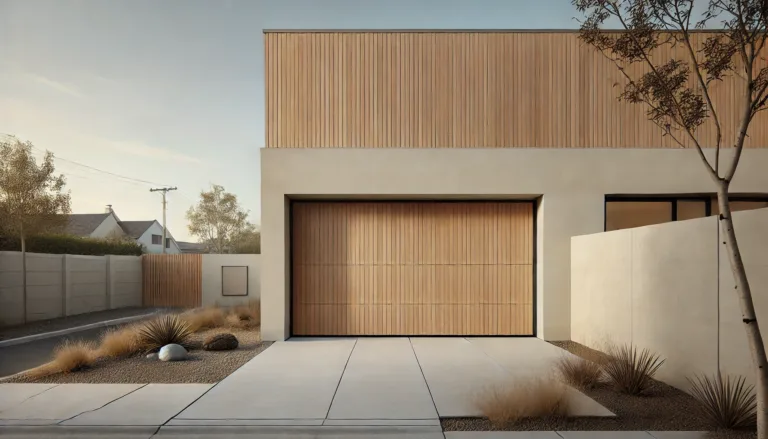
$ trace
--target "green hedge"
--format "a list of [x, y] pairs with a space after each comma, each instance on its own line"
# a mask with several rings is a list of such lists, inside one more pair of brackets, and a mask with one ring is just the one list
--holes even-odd
[[[143, 246], [135, 241], [124, 241], [105, 239], [86, 238], [68, 235], [40, 235], [26, 238], [26, 251], [37, 253], [82, 255], [92, 255], [96, 256], [107, 255], [141, 255], [144, 251]], [[0, 251], [21, 251], [20, 239], [18, 237], [0, 236]]]

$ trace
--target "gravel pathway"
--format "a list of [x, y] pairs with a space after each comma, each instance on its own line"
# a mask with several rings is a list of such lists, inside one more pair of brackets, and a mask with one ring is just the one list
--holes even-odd
[[5, 327], [0, 327], [0, 340], [4, 340], [43, 333], [76, 327], [109, 320], [146, 314], [154, 312], [159, 312], [163, 308], [153, 308], [131, 307], [81, 314], [60, 318], [31, 322], [27, 324]]
[[22, 375], [3, 381], [10, 383], [30, 382], [45, 383], [215, 383], [221, 380], [268, 347], [272, 342], [261, 342], [259, 330], [231, 330], [216, 329], [194, 334], [193, 341], [198, 344], [207, 336], [215, 333], [230, 332], [236, 336], [239, 342], [237, 350], [213, 352], [197, 349], [191, 350], [189, 360], [177, 362], [163, 362], [156, 360], [149, 360], [142, 355], [120, 360], [98, 360], [91, 369], [70, 373], [53, 375], [32, 381]]
[[[482, 418], [447, 418], [440, 420], [445, 431], [496, 431], [500, 430], [519, 431], [552, 430], [569, 431], [599, 431], [707, 431], [713, 428], [697, 411], [697, 403], [689, 394], [661, 382], [654, 381], [653, 385], [648, 389], [645, 396], [631, 396], [618, 393], [604, 387], [583, 392], [616, 414], [613, 418], [526, 419], [512, 425], [499, 427]], [[744, 439], [756, 437], [756, 431], [721, 431], [711, 433], [713, 438]], [[577, 354], [588, 348], [567, 340], [566, 342], [552, 342], [552, 344]]]

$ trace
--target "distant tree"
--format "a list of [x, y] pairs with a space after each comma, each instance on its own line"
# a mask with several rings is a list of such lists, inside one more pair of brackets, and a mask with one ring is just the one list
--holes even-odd
[[[738, 298], [756, 376], [758, 438], [768, 439], [768, 361], [754, 306], [751, 289], [735, 232], [728, 190], [737, 170], [750, 127], [758, 112], [768, 109], [768, 0], [710, 0], [701, 20], [694, 23], [694, 0], [571, 0], [575, 7], [584, 14], [579, 37], [615, 65], [625, 80], [618, 99], [646, 106], [646, 118], [656, 124], [666, 136], [683, 148], [686, 142], [693, 146], [717, 193], [720, 226], [735, 284], [734, 293]], [[739, 92], [732, 97], [734, 105], [715, 105], [711, 97], [717, 84], [726, 80], [735, 82]], [[715, 20], [722, 30], [708, 33], [700, 46], [693, 42], [692, 31], [705, 27]], [[737, 129], [732, 138], [725, 139], [721, 121], [738, 120]], [[678, 56], [654, 56], [658, 48], [678, 46]], [[714, 139], [709, 139], [704, 130], [697, 129], [710, 119], [715, 129]], [[721, 147], [731, 146], [733, 151], [729, 162], [721, 164]], [[607, 20], [616, 20], [621, 31], [607, 31], [604, 26]], [[703, 150], [706, 146], [714, 148], [714, 160], [708, 159]]]
[[200, 202], [188, 210], [186, 216], [189, 222], [188, 227], [189, 233], [197, 237], [207, 246], [209, 253], [231, 253], [235, 238], [242, 235], [249, 230], [250, 225], [247, 220], [248, 212], [239, 205], [236, 195], [226, 192], [223, 186], [213, 184], [210, 191], [204, 191], [200, 193]]
[[24, 321], [27, 317], [26, 240], [30, 236], [57, 231], [66, 224], [67, 218], [65, 214], [70, 213], [70, 194], [63, 192], [65, 183], [63, 175], [54, 175], [53, 153], [46, 152], [39, 166], [32, 153], [33, 145], [29, 142], [22, 142], [13, 137], [0, 142], [0, 225], [3, 233], [20, 238], [22, 257], [22, 282]]
[[248, 224], [247, 228], [238, 235], [234, 237], [231, 247], [233, 253], [240, 254], [260, 254], [260, 231], [252, 224]]

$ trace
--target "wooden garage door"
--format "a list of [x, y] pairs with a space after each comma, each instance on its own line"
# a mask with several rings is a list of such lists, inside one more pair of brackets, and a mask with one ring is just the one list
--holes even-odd
[[533, 335], [533, 207], [531, 202], [294, 202], [292, 208], [292, 327], [294, 335]]

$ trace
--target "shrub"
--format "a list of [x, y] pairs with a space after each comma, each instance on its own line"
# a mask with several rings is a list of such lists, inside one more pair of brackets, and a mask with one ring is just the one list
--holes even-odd
[[92, 344], [82, 341], [78, 341], [66, 340], [65, 342], [54, 349], [53, 358], [50, 362], [25, 372], [26, 375], [32, 378], [39, 378], [57, 373], [67, 373], [79, 371], [91, 366], [95, 358], [95, 355]]
[[573, 387], [584, 390], [593, 388], [600, 383], [602, 376], [602, 367], [597, 363], [573, 354], [566, 354], [557, 362], [556, 366], [564, 382]]
[[102, 357], [120, 358], [132, 355], [142, 350], [139, 332], [138, 328], [134, 326], [109, 330], [102, 335], [101, 342], [97, 354]]
[[179, 344], [187, 349], [191, 348], [189, 338], [192, 332], [187, 322], [175, 315], [166, 315], [147, 322], [144, 326], [139, 329], [139, 341], [143, 350], [147, 352], [154, 352], [168, 344]]
[[245, 329], [258, 327], [260, 324], [261, 311], [260, 313], [260, 300], [253, 300], [245, 304], [239, 305], [232, 308], [229, 315], [227, 315], [227, 322], [230, 326]]
[[188, 312], [181, 315], [180, 317], [188, 325], [190, 332], [198, 332], [202, 330], [223, 327], [226, 325], [226, 316], [224, 310], [216, 306], [214, 306]]
[[[134, 241], [107, 239], [99, 239], [66, 235], [59, 235], [51, 234], [26, 237], [26, 251], [37, 253], [59, 254], [90, 255], [100, 256], [105, 255], [141, 255], [144, 249], [142, 245]], [[21, 251], [19, 237], [3, 236], [0, 239], [0, 251]]]
[[741, 376], [736, 377], [726, 376], [724, 380], [719, 372], [713, 377], [701, 377], [697, 376], [693, 379], [687, 378], [691, 386], [690, 393], [698, 401], [702, 414], [718, 427], [733, 429], [751, 427], [756, 423], [756, 397], [754, 393], [754, 387], [745, 383], [745, 378]]
[[636, 347], [628, 344], [620, 346], [609, 346], [607, 350], [607, 357], [603, 369], [609, 380], [619, 392], [633, 395], [640, 395], [651, 383], [651, 379], [665, 361], [660, 356], [646, 349], [639, 352]]
[[487, 389], [476, 401], [476, 405], [480, 412], [493, 423], [497, 425], [503, 425], [513, 423], [523, 418], [546, 418], [567, 416], [569, 411], [565, 385], [556, 380], [541, 378], [535, 378], [526, 381], [522, 381], [508, 386], [494, 387]]

